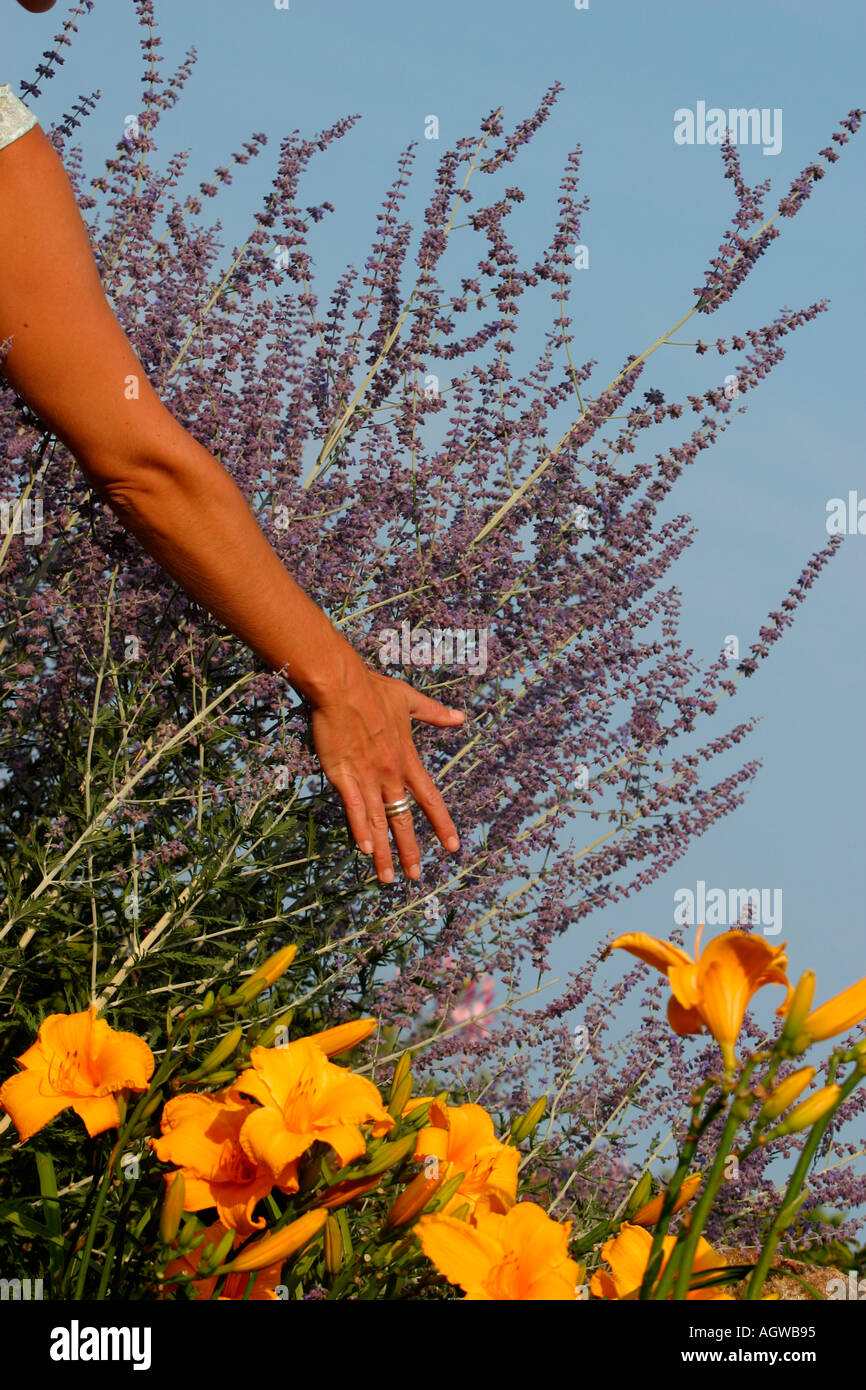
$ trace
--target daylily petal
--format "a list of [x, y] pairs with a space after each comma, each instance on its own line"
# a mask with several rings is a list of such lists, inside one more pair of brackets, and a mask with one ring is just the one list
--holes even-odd
[[258, 1101], [265, 1106], [275, 1107], [277, 1103], [267, 1082], [254, 1069], [246, 1069], [238, 1075], [235, 1084], [237, 1091]]
[[[159, 1161], [193, 1169], [203, 1176], [210, 1177], [217, 1171], [224, 1142], [237, 1137], [240, 1125], [236, 1125], [232, 1132], [228, 1132], [224, 1123], [219, 1125], [219, 1106], [212, 1097], [204, 1094], [187, 1094], [169, 1099], [164, 1105], [161, 1120], [162, 1136], [151, 1141], [152, 1148]], [[253, 1113], [254, 1107], [250, 1104], [246, 1113]]]
[[703, 973], [702, 984], [701, 1013], [710, 1031], [717, 1042], [732, 1048], [739, 1034], [750, 995], [748, 979], [734, 976], [718, 961], [713, 961]]
[[449, 1153], [454, 1162], [458, 1162], [460, 1157], [466, 1154], [473, 1154], [497, 1141], [492, 1118], [480, 1105], [469, 1103], [459, 1106], [449, 1106], [447, 1111], [449, 1126]]
[[[197, 1177], [188, 1170], [184, 1170], [184, 1210], [188, 1212], [195, 1212], [208, 1209], [215, 1206], [215, 1202], [211, 1184], [204, 1179]], [[175, 1172], [164, 1174], [167, 1184], [172, 1182], [175, 1176]]]
[[[511, 1246], [520, 1261], [524, 1261], [541, 1270], [547, 1270], [568, 1259], [568, 1241], [572, 1222], [558, 1223], [550, 1218], [542, 1207], [532, 1202], [522, 1201], [511, 1210], [506, 1221], [500, 1227], [500, 1231], [507, 1231]], [[484, 1224], [479, 1228], [485, 1230]]]
[[419, 1131], [413, 1156], [419, 1161], [431, 1155], [443, 1163], [447, 1162], [449, 1149], [448, 1131], [432, 1126]]
[[414, 1229], [425, 1254], [451, 1283], [460, 1285], [467, 1293], [482, 1288], [492, 1266], [501, 1256], [501, 1247], [498, 1242], [461, 1221], [436, 1214], [420, 1217]]
[[101, 1097], [75, 1097], [72, 1102], [72, 1108], [85, 1123], [89, 1136], [93, 1137], [120, 1124], [120, 1116], [117, 1101], [113, 1094]]
[[541, 1275], [530, 1283], [522, 1298], [528, 1301], [574, 1301], [577, 1282], [578, 1267], [575, 1261], [567, 1261], [572, 1268], [566, 1272], [552, 1271]]
[[128, 1032], [115, 1032], [106, 1025], [107, 1035], [99, 1046], [98, 1063], [102, 1084], [113, 1090], [126, 1089], [145, 1090], [154, 1070], [154, 1058], [150, 1048], [142, 1039]]
[[329, 1083], [323, 1091], [315, 1109], [316, 1124], [331, 1121], [335, 1123], [359, 1124], [382, 1115], [383, 1109], [380, 1096], [375, 1086], [365, 1078], [346, 1071], [344, 1076], [334, 1079], [328, 1078]]
[[212, 1183], [211, 1188], [219, 1218], [226, 1227], [236, 1230], [244, 1236], [249, 1235], [253, 1230], [263, 1228], [266, 1223], [264, 1217], [253, 1218], [254, 1207], [272, 1190], [272, 1180], [268, 1171], [261, 1168], [253, 1181], [244, 1183]]
[[251, 1113], [244, 1122], [240, 1132], [240, 1143], [243, 1150], [252, 1163], [261, 1164], [269, 1169], [276, 1183], [281, 1184], [286, 1169], [305, 1152], [317, 1136], [311, 1132], [301, 1134], [293, 1133], [287, 1129], [279, 1112], [268, 1108], [262, 1108]]
[[688, 965], [693, 963], [685, 951], [672, 943], [661, 940], [644, 933], [628, 933], [618, 937], [611, 943], [610, 950], [620, 948], [628, 951], [665, 974], [671, 966]]
[[597, 1270], [590, 1278], [590, 1291], [594, 1297], [609, 1299], [615, 1299], [619, 1297], [615, 1283], [609, 1272], [605, 1270]]
[[[165, 1288], [167, 1293], [172, 1294], [171, 1277], [181, 1275], [194, 1275], [200, 1265], [205, 1245], [210, 1242], [215, 1248], [227, 1233], [227, 1228], [220, 1221], [216, 1221], [200, 1234], [197, 1243], [192, 1250], [171, 1261], [165, 1271], [167, 1281]], [[283, 1261], [279, 1261], [257, 1272], [251, 1293], [247, 1296], [250, 1301], [273, 1301], [276, 1297], [275, 1288], [279, 1284]], [[224, 1291], [220, 1300], [233, 1301], [244, 1299], [249, 1277], [246, 1273], [228, 1275], [223, 1286]], [[217, 1282], [217, 1275], [206, 1279], [196, 1280], [193, 1285], [196, 1300], [209, 1300]]]
[[682, 1036], [702, 1033], [706, 1027], [704, 1021], [697, 1009], [690, 1009], [684, 1008], [673, 994], [668, 1001], [667, 1015], [670, 1026], [675, 1033]]
[[612, 1279], [618, 1298], [623, 1298], [640, 1287], [646, 1270], [652, 1245], [652, 1236], [644, 1227], [623, 1223], [616, 1237], [609, 1240], [602, 1246], [601, 1259], [610, 1266]]
[[10, 1077], [0, 1088], [0, 1104], [10, 1115], [15, 1125], [21, 1142], [25, 1142], [70, 1105], [70, 1098], [45, 1089], [43, 1075], [35, 1070], [26, 1070]]
[[705, 1238], [700, 1237], [696, 1248], [692, 1267], [693, 1273], [728, 1266], [728, 1261], [712, 1247]]
[[354, 1125], [337, 1125], [317, 1129], [316, 1138], [322, 1142], [331, 1145], [338, 1155], [343, 1166], [366, 1153], [366, 1144], [360, 1129]]
[[[33, 1048], [39, 1048], [43, 1055], [54, 1053], [86, 1055], [91, 1047], [96, 1009], [92, 1006], [87, 1010], [72, 1014], [55, 1014], [47, 1016], [40, 1025], [38, 1040]], [[19, 1060], [23, 1062], [27, 1056], [26, 1052]]]
[[696, 962], [691, 961], [685, 964], [669, 967], [668, 976], [674, 997], [685, 1010], [693, 1010], [700, 1001], [700, 989], [698, 983], [698, 966]]

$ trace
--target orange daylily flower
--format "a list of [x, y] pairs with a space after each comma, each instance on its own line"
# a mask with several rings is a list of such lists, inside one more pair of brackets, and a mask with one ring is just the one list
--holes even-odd
[[[662, 1192], [643, 1205], [629, 1218], [631, 1223], [635, 1225], [650, 1227], [656, 1225], [660, 1219], [664, 1200], [666, 1194]], [[671, 1214], [679, 1212], [692, 1198], [700, 1186], [702, 1179], [702, 1173], [697, 1173], [689, 1176], [683, 1180]]]
[[84, 1122], [91, 1137], [119, 1125], [120, 1117], [116, 1096], [123, 1091], [145, 1091], [154, 1069], [154, 1058], [148, 1045], [136, 1035], [113, 1030], [105, 1019], [98, 1018], [95, 1006], [72, 1015], [54, 1014], [43, 1019], [35, 1043], [16, 1059], [25, 1070], [10, 1077], [0, 1088], [0, 1105], [11, 1117], [23, 1143], [69, 1106]]
[[681, 1035], [701, 1033], [706, 1027], [720, 1045], [726, 1068], [731, 1069], [735, 1064], [734, 1048], [748, 1004], [755, 993], [766, 984], [781, 984], [787, 988], [786, 1000], [776, 1012], [783, 1013], [794, 990], [786, 977], [787, 961], [783, 943], [777, 947], [770, 946], [764, 938], [733, 930], [714, 937], [700, 953], [701, 926], [698, 931], [693, 959], [681, 948], [643, 933], [630, 933], [618, 937], [609, 947], [625, 949], [667, 975], [673, 992], [668, 1007], [668, 1020], [674, 1032]]
[[479, 1207], [494, 1207], [501, 1212], [512, 1206], [516, 1200], [519, 1157], [518, 1148], [501, 1143], [496, 1137], [492, 1119], [482, 1107], [476, 1104], [449, 1106], [434, 1102], [429, 1115], [431, 1123], [419, 1131], [414, 1156], [419, 1162], [434, 1156], [438, 1161], [438, 1173], [445, 1181], [461, 1172], [466, 1176], [443, 1211], [448, 1215], [468, 1201], [474, 1214]]
[[250, 1058], [252, 1066], [240, 1075], [234, 1088], [260, 1102], [260, 1107], [247, 1117], [240, 1131], [240, 1144], [250, 1162], [268, 1169], [276, 1185], [286, 1192], [298, 1191], [297, 1161], [316, 1140], [334, 1148], [343, 1166], [366, 1153], [366, 1142], [360, 1126], [370, 1124], [375, 1137], [387, 1133], [395, 1124], [383, 1105], [378, 1090], [370, 1081], [330, 1062], [313, 1039], [301, 1038], [282, 1048], [253, 1047]]
[[567, 1254], [571, 1222], [557, 1223], [539, 1206], [531, 1202], [519, 1202], [504, 1213], [480, 1212], [474, 1225], [438, 1213], [421, 1217], [414, 1228], [425, 1254], [451, 1283], [463, 1287], [468, 1301], [573, 1301], [581, 1269]]
[[[180, 1275], [195, 1276], [201, 1262], [205, 1246], [211, 1242], [215, 1250], [229, 1229], [218, 1221], [205, 1228], [192, 1250], [186, 1250], [166, 1266], [164, 1291], [170, 1295], [184, 1297], [178, 1286], [171, 1283], [172, 1278]], [[283, 1259], [278, 1260], [257, 1272], [249, 1297], [249, 1301], [273, 1301], [279, 1298], [274, 1289], [280, 1282]], [[242, 1301], [249, 1281], [249, 1273], [230, 1273], [225, 1280], [222, 1291], [217, 1301]], [[209, 1300], [214, 1290], [218, 1276], [213, 1275], [207, 1278], [194, 1281], [192, 1286], [196, 1300]], [[234, 1244], [241, 1243], [239, 1236]]]
[[[590, 1291], [596, 1297], [608, 1299], [625, 1299], [639, 1290], [648, 1264], [653, 1241], [652, 1234], [642, 1226], [623, 1223], [616, 1237], [609, 1240], [602, 1247], [602, 1258], [610, 1267], [611, 1272], [600, 1270], [593, 1274], [590, 1283]], [[694, 1275], [704, 1271], [726, 1266], [727, 1261], [715, 1252], [705, 1239], [699, 1238], [692, 1269]], [[687, 1301], [725, 1300], [734, 1302], [733, 1295], [721, 1291], [720, 1285], [704, 1289], [693, 1289], [686, 1294]], [[663, 1271], [676, 1242], [676, 1236], [670, 1235], [663, 1239], [663, 1256], [659, 1277]]]
[[808, 1014], [803, 1024], [803, 1033], [807, 1035], [810, 1042], [821, 1041], [846, 1032], [866, 1020], [866, 977], [835, 996], [815, 1010]]
[[240, 1132], [245, 1120], [259, 1107], [230, 1089], [212, 1094], [185, 1094], [170, 1099], [164, 1106], [161, 1119], [162, 1136], [150, 1142], [159, 1161], [173, 1164], [183, 1172], [185, 1181], [185, 1211], [196, 1211], [216, 1207], [220, 1222], [245, 1236], [265, 1225], [264, 1218], [253, 1219], [252, 1213], [257, 1203], [269, 1193], [273, 1185], [271, 1171], [263, 1165], [251, 1162], [241, 1147]]

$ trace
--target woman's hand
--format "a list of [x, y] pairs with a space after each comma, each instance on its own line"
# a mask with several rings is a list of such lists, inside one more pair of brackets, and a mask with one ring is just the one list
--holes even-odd
[[412, 741], [410, 719], [415, 718], [438, 727], [456, 727], [464, 721], [464, 714], [414, 690], [408, 683], [374, 672], [359, 658], [340, 688], [313, 703], [312, 732], [318, 758], [327, 779], [341, 795], [354, 839], [362, 853], [371, 854], [380, 882], [390, 883], [394, 877], [388, 831], [390, 825], [402, 867], [410, 880], [420, 877], [420, 854], [413, 828], [411, 810], [387, 818], [383, 804], [397, 801], [408, 790], [431, 824], [442, 844], [452, 852], [460, 847], [455, 826], [436, 787], [422, 765]]

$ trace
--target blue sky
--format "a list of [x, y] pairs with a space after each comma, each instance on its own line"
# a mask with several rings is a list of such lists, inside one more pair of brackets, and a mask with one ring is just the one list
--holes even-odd
[[[590, 0], [586, 11], [565, 0], [408, 3], [404, 0], [291, 0], [287, 11], [268, 0], [157, 0], [167, 75], [194, 44], [200, 57], [186, 92], [159, 134], [162, 153], [190, 146], [194, 182], [206, 177], [255, 130], [268, 133], [268, 151], [239, 174], [217, 203], [227, 245], [239, 243], [272, 178], [280, 137], [296, 127], [309, 135], [348, 112], [363, 116], [351, 134], [314, 163], [305, 203], [330, 198], [337, 208], [318, 266], [327, 286], [349, 259], [361, 264], [373, 235], [377, 208], [405, 144], [418, 139], [415, 190], [404, 208], [417, 213], [442, 150], [502, 102], [509, 127], [530, 112], [555, 79], [565, 85], [550, 122], [513, 167], [513, 179], [527, 194], [519, 226], [520, 249], [537, 256], [549, 240], [562, 161], [577, 141], [583, 146], [583, 187], [592, 201], [582, 229], [591, 257], [571, 296], [580, 358], [598, 357], [604, 381], [680, 317], [733, 209], [717, 146], [674, 144], [674, 112], [684, 106], [781, 108], [782, 150], [774, 157], [751, 145], [741, 150], [746, 181], [773, 178], [769, 207], [854, 105], [865, 105], [866, 10], [858, 0], [760, 0], [711, 6], [688, 0]], [[825, 539], [825, 502], [854, 488], [866, 497], [861, 331], [864, 283], [866, 132], [859, 133], [731, 305], [687, 336], [728, 334], [768, 322], [784, 304], [796, 308], [827, 295], [832, 309], [789, 339], [788, 357], [714, 448], [702, 454], [675, 491], [676, 511], [691, 513], [700, 536], [669, 577], [684, 593], [683, 636], [701, 658], [712, 660], [730, 632], [745, 646]], [[697, 884], [781, 888], [792, 969], [817, 966], [821, 998], [864, 974], [863, 835], [866, 535], [849, 537], [762, 670], [721, 707], [725, 726], [756, 713], [764, 719], [742, 755], [765, 762], [745, 806], [706, 836], [661, 882], [581, 927], [593, 940], [610, 929], [669, 931], [676, 889]], [[96, 175], [140, 100], [138, 30], [131, 0], [97, 0], [61, 70], [33, 106], [44, 126], [68, 111], [78, 95], [100, 88], [103, 100], [81, 134], [87, 172]], [[2, 79], [20, 89], [67, 9], [32, 17], [4, 0]], [[674, 397], [679, 372], [694, 386], [701, 363], [687, 349], [666, 348], [645, 377]], [[556, 950], [561, 972], [578, 966], [590, 941], [565, 941]], [[426, 115], [439, 117], [440, 141], [424, 140]]]

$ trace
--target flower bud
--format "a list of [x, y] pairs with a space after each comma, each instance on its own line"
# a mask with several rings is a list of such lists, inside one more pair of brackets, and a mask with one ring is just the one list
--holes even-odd
[[176, 1238], [184, 1211], [185, 1195], [185, 1179], [182, 1171], [177, 1171], [168, 1183], [161, 1211], [159, 1225], [159, 1238], [162, 1246], [171, 1246]]
[[237, 1081], [237, 1068], [225, 1068], [208, 1074], [207, 1080], [210, 1085], [221, 1086]]
[[339, 1223], [333, 1215], [328, 1214], [324, 1229], [324, 1254], [326, 1269], [332, 1276], [337, 1274], [342, 1265], [343, 1249], [342, 1234]]
[[273, 1046], [278, 1036], [286, 1036], [293, 1020], [295, 1010], [290, 1010], [276, 1017], [261, 1034], [257, 1040], [258, 1045], [268, 1048]]
[[511, 1130], [511, 1139], [517, 1145], [530, 1135], [539, 1124], [545, 1112], [547, 1104], [547, 1095], [542, 1095], [531, 1107], [525, 1115], [517, 1117], [512, 1121]]
[[[659, 1221], [667, 1192], [662, 1192], [641, 1207], [631, 1215], [629, 1219], [632, 1224], [648, 1227], [656, 1224]], [[702, 1174], [698, 1172], [685, 1178], [681, 1185], [672, 1209], [672, 1214], [678, 1212], [690, 1201], [697, 1191], [702, 1180]]]
[[395, 1121], [399, 1121], [404, 1107], [411, 1095], [413, 1080], [411, 1072], [407, 1071], [396, 1085], [392, 1084], [390, 1102], [388, 1108], [388, 1112]]
[[[431, 1096], [409, 1098], [409, 1102], [405, 1104], [402, 1118], [404, 1125], [408, 1124], [417, 1129], [428, 1127], [435, 1122], [434, 1115], [434, 1107], [439, 1105]], [[447, 1126], [447, 1117], [444, 1122]]]
[[184, 1223], [177, 1240], [179, 1248], [184, 1249], [191, 1245], [196, 1236], [201, 1234], [201, 1229], [196, 1214], [192, 1212]]
[[142, 1121], [150, 1117], [159, 1107], [162, 1103], [163, 1099], [163, 1092], [161, 1088], [156, 1090], [140, 1113], [138, 1121]]
[[413, 1154], [417, 1141], [417, 1137], [414, 1132], [400, 1139], [383, 1143], [362, 1171], [360, 1176], [367, 1177], [380, 1174], [396, 1166]]
[[224, 1235], [220, 1242], [214, 1247], [213, 1243], [209, 1242], [205, 1245], [203, 1255], [199, 1264], [198, 1277], [207, 1277], [222, 1266], [231, 1253], [235, 1241], [236, 1231], [229, 1229]]
[[402, 1242], [398, 1241], [379, 1246], [372, 1254], [371, 1261], [372, 1265], [376, 1268], [386, 1268], [393, 1262], [395, 1255], [400, 1249]]
[[365, 1195], [377, 1185], [378, 1180], [376, 1176], [363, 1178], [350, 1179], [334, 1184], [323, 1192], [317, 1203], [317, 1209], [334, 1210], [351, 1202]]
[[435, 1194], [431, 1204], [431, 1213], [440, 1211], [447, 1205], [458, 1190], [467, 1175], [461, 1172], [451, 1176]]
[[816, 1067], [806, 1066], [798, 1070], [780, 1082], [770, 1094], [758, 1115], [758, 1123], [775, 1119], [792, 1104], [814, 1077], [816, 1073]]
[[412, 1222], [423, 1210], [432, 1197], [441, 1187], [444, 1181], [444, 1176], [429, 1177], [423, 1170], [413, 1179], [393, 1203], [386, 1217], [385, 1229], [389, 1229]]
[[632, 1214], [644, 1206], [651, 1197], [652, 1189], [652, 1175], [648, 1169], [641, 1177], [628, 1201], [626, 1214], [631, 1221]]
[[405, 1078], [410, 1073], [411, 1059], [411, 1053], [406, 1049], [398, 1060], [394, 1070], [389, 1098], [392, 1100], [398, 1088]]
[[782, 1123], [773, 1130], [769, 1138], [775, 1137], [808, 1129], [825, 1117], [835, 1106], [841, 1093], [840, 1086], [833, 1084], [821, 1088], [796, 1106]]
[[265, 989], [273, 985], [288, 969], [297, 953], [297, 944], [292, 944], [281, 949], [273, 954], [242, 984], [237, 992], [245, 1002], [249, 1002]]
[[285, 1227], [256, 1241], [235, 1258], [228, 1267], [230, 1273], [243, 1273], [261, 1269], [280, 1262], [296, 1253], [321, 1232], [328, 1219], [327, 1212], [320, 1209], [308, 1212]]
[[243, 1036], [243, 1030], [241, 1025], [237, 1025], [229, 1031], [203, 1060], [197, 1069], [184, 1078], [188, 1082], [201, 1079], [218, 1069], [231, 1057], [241, 1043]]
[[815, 990], [816, 976], [814, 971], [806, 969], [795, 988], [785, 1017], [785, 1021], [781, 1036], [785, 1042], [794, 1042], [803, 1031], [803, 1025], [810, 1010]]
[[340, 1025], [309, 1035], [309, 1040], [313, 1042], [330, 1057], [353, 1049], [373, 1032], [377, 1026], [377, 1019], [369, 1017]]

